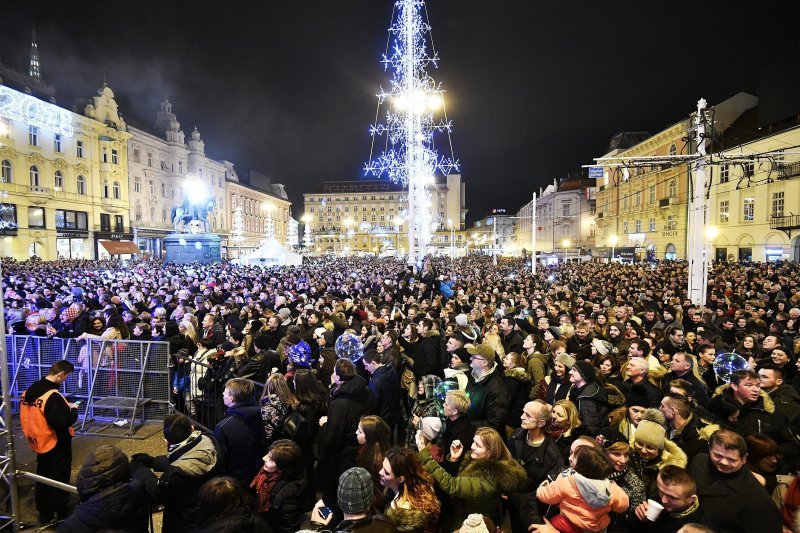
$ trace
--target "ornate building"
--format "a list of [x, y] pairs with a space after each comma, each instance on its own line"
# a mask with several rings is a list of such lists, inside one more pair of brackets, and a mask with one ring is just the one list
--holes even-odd
[[226, 213], [230, 211], [225, 189], [227, 181], [239, 181], [232, 162], [217, 161], [205, 156], [205, 145], [197, 128], [192, 131], [188, 142], [169, 101], [163, 100], [151, 133], [140, 127], [130, 127], [129, 156], [131, 221], [138, 244], [142, 251], [154, 257], [161, 257], [163, 253], [163, 238], [174, 231], [175, 226], [171, 214], [172, 207], [183, 202], [184, 186], [188, 176], [198, 180], [207, 187], [210, 198], [214, 199], [215, 205], [209, 217], [209, 231], [219, 234], [224, 239], [230, 228]]
[[[360, 180], [351, 181], [323, 182], [317, 191], [304, 194], [304, 208], [303, 223], [310, 227], [313, 253], [382, 253], [407, 252], [406, 194], [402, 186], [386, 180]], [[435, 254], [450, 254], [452, 234], [456, 232], [456, 239], [463, 236], [465, 214], [465, 187], [459, 174], [453, 174], [435, 183], [433, 197], [435, 203], [437, 230], [429, 246], [429, 252]]]
[[287, 238], [291, 217], [291, 205], [282, 184], [271, 184], [267, 177], [252, 171], [249, 176], [250, 180], [265, 184], [263, 189], [255, 186], [239, 183], [237, 179], [230, 178], [226, 183], [227, 202], [232, 207], [227, 214], [228, 219], [227, 223], [231, 231], [227, 241], [222, 243], [227, 249], [227, 258], [234, 259], [244, 256], [254, 251], [269, 237], [273, 237], [283, 245], [287, 245]]
[[56, 105], [53, 88], [41, 83], [41, 66], [34, 40], [29, 71], [27, 75], [6, 67], [0, 67], [0, 121], [0, 192], [4, 196], [0, 205], [0, 255], [22, 260], [35, 256], [49, 260], [63, 258], [98, 258], [129, 253], [135, 250], [129, 226], [127, 143], [130, 137], [125, 122], [119, 114], [112, 90], [104, 85], [84, 110], [84, 116]]

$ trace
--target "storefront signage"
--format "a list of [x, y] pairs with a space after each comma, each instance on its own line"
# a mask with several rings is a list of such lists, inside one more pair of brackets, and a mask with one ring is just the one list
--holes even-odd
[[662, 231], [661, 234], [664, 237], [678, 236], [678, 232], [677, 230], [673, 230], [671, 231]]
[[783, 249], [773, 249], [767, 248], [766, 251], [766, 255], [782, 255], [783, 253]]
[[0, 86], [0, 116], [21, 121], [28, 125], [40, 128], [67, 137], [73, 136], [74, 130], [72, 123], [72, 113], [55, 105], [40, 100], [32, 96], [21, 93], [4, 86]]

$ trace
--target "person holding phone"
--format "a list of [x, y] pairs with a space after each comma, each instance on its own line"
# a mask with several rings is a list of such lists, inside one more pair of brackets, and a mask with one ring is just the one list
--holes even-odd
[[[396, 530], [395, 526], [384, 514], [373, 514], [374, 483], [371, 474], [363, 468], [355, 467], [347, 470], [340, 476], [337, 491], [337, 503], [343, 514], [344, 518], [334, 529], [338, 532], [368, 531], [372, 533], [390, 533]], [[326, 506], [323, 500], [319, 500], [311, 512], [310, 525], [311, 529], [318, 531], [332, 529], [334, 514], [331, 509]]]

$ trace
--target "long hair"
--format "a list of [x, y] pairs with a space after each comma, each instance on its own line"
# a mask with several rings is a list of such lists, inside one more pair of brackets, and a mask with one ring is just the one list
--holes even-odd
[[386, 451], [390, 448], [391, 430], [389, 426], [378, 416], [371, 415], [362, 417], [359, 422], [366, 440], [364, 444], [359, 446], [356, 462], [356, 466], [364, 468], [371, 473], [375, 473], [379, 472]]
[[184, 320], [181, 321], [179, 325], [183, 327], [185, 336], [189, 338], [192, 342], [196, 344], [199, 340], [198, 334], [196, 329], [194, 325], [190, 320], [186, 320], [184, 316]]
[[389, 464], [395, 477], [403, 477], [408, 500], [414, 508], [430, 515], [438, 516], [441, 510], [441, 504], [434, 491], [434, 481], [431, 475], [423, 466], [414, 452], [408, 448], [395, 447], [387, 451], [385, 458]]
[[307, 413], [307, 406], [313, 405], [321, 412], [327, 409], [328, 395], [325, 388], [312, 372], [312, 370], [302, 368], [295, 371], [294, 379], [295, 396], [300, 403], [299, 410], [302, 413]]
[[264, 398], [270, 395], [276, 395], [282, 403], [289, 405], [294, 410], [297, 406], [299, 402], [298, 400], [289, 388], [285, 378], [282, 374], [276, 373], [269, 376], [261, 398]]
[[493, 428], [485, 427], [481, 427], [476, 430], [475, 437], [480, 437], [485, 447], [488, 451], [488, 459], [499, 461], [513, 461], [513, 458], [503, 439], [497, 431]]
[[120, 333], [122, 339], [130, 339], [130, 332], [121, 315], [117, 314], [111, 314], [106, 322], [106, 326], [110, 328], [116, 328]]
[[255, 508], [254, 501], [247, 489], [238, 481], [230, 477], [216, 477], [206, 482], [200, 489], [198, 495], [200, 514], [203, 523], [218, 517], [227, 515], [242, 507]]

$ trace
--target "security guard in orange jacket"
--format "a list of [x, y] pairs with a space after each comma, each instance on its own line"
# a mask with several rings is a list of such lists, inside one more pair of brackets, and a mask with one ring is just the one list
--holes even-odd
[[[34, 383], [23, 393], [20, 403], [20, 422], [30, 447], [37, 452], [37, 474], [65, 483], [69, 483], [72, 459], [71, 441], [74, 433], [72, 426], [77, 420], [77, 405], [68, 403], [58, 390], [74, 370], [73, 364], [66, 360], [60, 360], [52, 365], [46, 377]], [[37, 483], [35, 497], [36, 506], [42, 522], [49, 522], [55, 515], [62, 519], [69, 515], [71, 505], [69, 493]]]

